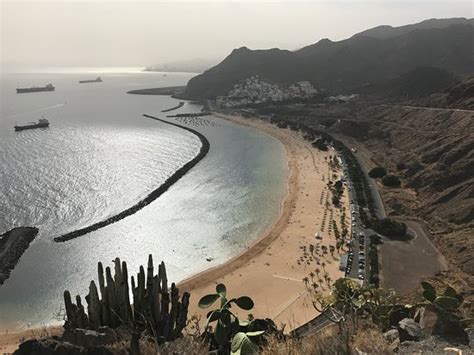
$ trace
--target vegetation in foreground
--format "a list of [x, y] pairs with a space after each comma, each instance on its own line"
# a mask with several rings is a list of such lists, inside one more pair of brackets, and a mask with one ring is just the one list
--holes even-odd
[[169, 289], [164, 262], [159, 265], [158, 273], [154, 274], [153, 260], [150, 255], [146, 272], [141, 265], [137, 278], [131, 277], [132, 302], [128, 297], [129, 281], [126, 263], [115, 258], [115, 273], [113, 278], [109, 266], [104, 270], [100, 262], [98, 270], [100, 296], [93, 280], [90, 284], [89, 293], [85, 298], [88, 307], [83, 306], [80, 296], [76, 296], [76, 303], [72, 302], [68, 290], [64, 294], [66, 314], [63, 336], [25, 341], [15, 354], [58, 354], [62, 353], [83, 354], [87, 353], [104, 354], [179, 354], [183, 353], [206, 354], [321, 354], [325, 353], [352, 354], [361, 351], [375, 353], [390, 353], [402, 346], [404, 341], [417, 341], [431, 335], [436, 335], [460, 346], [467, 346], [469, 339], [465, 330], [474, 320], [462, 318], [460, 309], [464, 298], [452, 288], [447, 286], [442, 293], [427, 282], [422, 282], [422, 292], [414, 304], [404, 304], [397, 295], [372, 286], [364, 287], [354, 280], [347, 278], [336, 279], [329, 295], [322, 293], [318, 287], [307, 284], [314, 306], [321, 314], [318, 319], [331, 321], [323, 333], [307, 328], [305, 335], [299, 330], [285, 336], [271, 319], [254, 319], [250, 313], [247, 319], [239, 319], [232, 311], [233, 306], [249, 311], [255, 306], [249, 295], [229, 299], [225, 285], [217, 284], [215, 293], [202, 297], [198, 303], [201, 308], [217, 307], [208, 313], [205, 328], [201, 330], [198, 319], [186, 317], [190, 294], [185, 293], [181, 296], [174, 282]]

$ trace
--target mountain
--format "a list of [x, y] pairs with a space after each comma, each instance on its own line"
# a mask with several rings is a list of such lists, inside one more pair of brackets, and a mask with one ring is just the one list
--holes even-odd
[[385, 25], [376, 27], [359, 33], [354, 35], [353, 37], [363, 36], [380, 39], [387, 39], [403, 35], [416, 30], [443, 29], [448, 27], [452, 25], [474, 25], [474, 19], [458, 18], [452, 18], [450, 19], [431, 19], [423, 21], [419, 23], [397, 27], [394, 27]]
[[440, 91], [459, 83], [459, 78], [452, 73], [443, 69], [432, 67], [418, 67], [392, 79], [378, 85], [367, 85], [357, 91], [361, 94], [365, 94], [375, 98], [377, 97], [382, 98], [389, 97], [396, 100], [410, 100], [425, 97], [432, 94], [439, 94]]
[[417, 101], [421, 106], [430, 107], [449, 108], [461, 110], [469, 110], [474, 111], [474, 76], [467, 78], [463, 81], [438, 93], [435, 93], [423, 99], [423, 101]]
[[243, 47], [235, 50], [218, 65], [191, 79], [187, 85], [186, 95], [192, 98], [210, 98], [226, 94], [237, 82], [253, 75], [258, 75], [266, 81], [283, 85], [302, 80], [309, 80], [315, 87], [326, 89], [332, 92], [357, 92], [367, 85], [378, 85], [397, 78], [419, 67], [430, 67], [442, 69], [458, 75], [462, 75], [474, 72], [474, 21], [463, 19], [427, 20], [419, 24], [393, 28], [377, 28], [360, 33], [348, 39], [336, 42], [326, 39], [293, 52], [279, 49], [261, 50], [253, 50]]
[[194, 58], [196, 59], [181, 61], [169, 62], [150, 66], [144, 69], [144, 71], [157, 72], [180, 72], [197, 73], [201, 73], [208, 69], [212, 67], [218, 63], [218, 59], [210, 59]]

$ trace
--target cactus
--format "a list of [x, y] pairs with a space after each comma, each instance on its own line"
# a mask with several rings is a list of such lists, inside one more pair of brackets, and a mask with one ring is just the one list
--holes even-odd
[[92, 329], [97, 329], [101, 324], [101, 306], [96, 286], [94, 282], [95, 281], [91, 281], [89, 288], [89, 293], [87, 297], [86, 295], [86, 300], [88, 304], [88, 313], [89, 317], [90, 325]]
[[[87, 303], [87, 314], [80, 296], [76, 296], [74, 304], [69, 291], [64, 291], [64, 300], [67, 318], [65, 328], [75, 328], [96, 329], [102, 326], [116, 327], [122, 324], [130, 328], [133, 334], [140, 334], [144, 331], [148, 334], [155, 336], [158, 342], [170, 341], [180, 336], [187, 322], [187, 316], [190, 294], [185, 292], [180, 298], [179, 290], [173, 282], [169, 291], [165, 264], [161, 262], [158, 268], [158, 273], [154, 276], [153, 256], [149, 255], [146, 276], [144, 267], [140, 266], [139, 271], [136, 277], [132, 276], [130, 289], [127, 264], [118, 258], [114, 259], [114, 277], [112, 277], [111, 268], [106, 266], [105, 273], [101, 262], [98, 263], [98, 278], [99, 290], [94, 281], [90, 282], [88, 294], [85, 298]], [[130, 291], [133, 297], [133, 308], [130, 298]]]

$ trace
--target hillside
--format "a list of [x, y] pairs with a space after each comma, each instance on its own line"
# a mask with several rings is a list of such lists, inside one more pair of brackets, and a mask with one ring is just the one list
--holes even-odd
[[456, 21], [449, 19], [432, 21], [432, 27], [423, 24], [407, 26], [403, 31], [394, 29], [402, 34], [398, 36], [388, 35], [373, 35], [381, 31], [375, 29], [364, 32], [342, 41], [335, 42], [325, 39], [294, 52], [277, 49], [263, 50], [251, 50], [245, 47], [235, 50], [218, 65], [191, 79], [187, 85], [186, 95], [193, 98], [210, 98], [226, 94], [237, 82], [255, 74], [270, 82], [281, 84], [288, 84], [307, 79], [316, 87], [335, 92], [357, 92], [366, 86], [383, 84], [419, 67], [432, 67], [441, 69], [460, 75], [474, 72], [474, 55], [472, 49], [474, 37], [473, 20]]
[[376, 27], [359, 33], [354, 35], [353, 37], [361, 36], [365, 36], [380, 39], [386, 39], [395, 37], [403, 35], [416, 30], [443, 29], [453, 25], [474, 25], [474, 19], [458, 18], [451, 18], [449, 19], [430, 19], [423, 21], [419, 23], [396, 27], [389, 26], [385, 25]]
[[263, 115], [273, 115], [301, 123], [317, 129], [322, 129], [344, 141], [348, 146], [357, 148], [357, 155], [368, 169], [378, 166], [399, 177], [402, 183], [402, 188], [388, 188], [378, 183], [387, 214], [393, 218], [413, 218], [425, 221], [432, 239], [449, 263], [450, 271], [439, 278], [455, 283], [465, 291], [466, 298], [473, 299], [474, 271], [474, 171], [474, 116], [473, 103], [474, 81], [471, 77], [447, 89], [423, 98], [397, 104], [377, 104], [364, 101], [344, 103], [332, 103], [273, 105], [260, 109]]
[[474, 77], [471, 77], [449, 88], [418, 101], [419, 104], [423, 106], [434, 107], [440, 107], [465, 110], [474, 110]]
[[472, 239], [474, 222], [474, 112], [446, 109], [418, 108], [411, 106], [374, 106], [366, 108], [360, 107], [355, 112], [353, 124], [346, 129], [342, 125], [333, 127], [334, 130], [348, 132], [353, 131], [354, 127], [365, 127], [365, 133], [357, 138], [367, 153], [374, 166], [382, 166], [402, 179], [402, 189], [381, 189], [387, 211], [392, 215], [402, 215], [419, 217], [426, 221], [433, 235], [434, 240], [446, 258], [465, 273], [464, 281], [472, 286], [474, 279], [467, 275], [474, 275], [474, 240]]
[[417, 67], [395, 78], [386, 81], [382, 83], [366, 85], [358, 90], [359, 94], [369, 95], [373, 98], [390, 98], [396, 100], [409, 100], [421, 98], [433, 94], [438, 93], [443, 90], [459, 83], [459, 78], [451, 72], [443, 69], [432, 67]]

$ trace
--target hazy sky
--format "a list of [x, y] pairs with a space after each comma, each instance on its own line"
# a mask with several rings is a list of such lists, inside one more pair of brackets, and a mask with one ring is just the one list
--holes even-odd
[[417, 22], [428, 18], [473, 17], [473, 2], [408, 0], [390, 1], [381, 0], [363, 1], [350, 0], [340, 1], [282, 1], [278, 2], [262, 1], [175, 1], [171, 2], [155, 1], [41, 1], [1, 0], [1, 65], [55, 66], [142, 66], [196, 58], [223, 59], [233, 48], [245, 46], [255, 49], [276, 47], [288, 49], [294, 49], [316, 42], [322, 38], [337, 40], [346, 38], [357, 32], [383, 24], [396, 26]]

